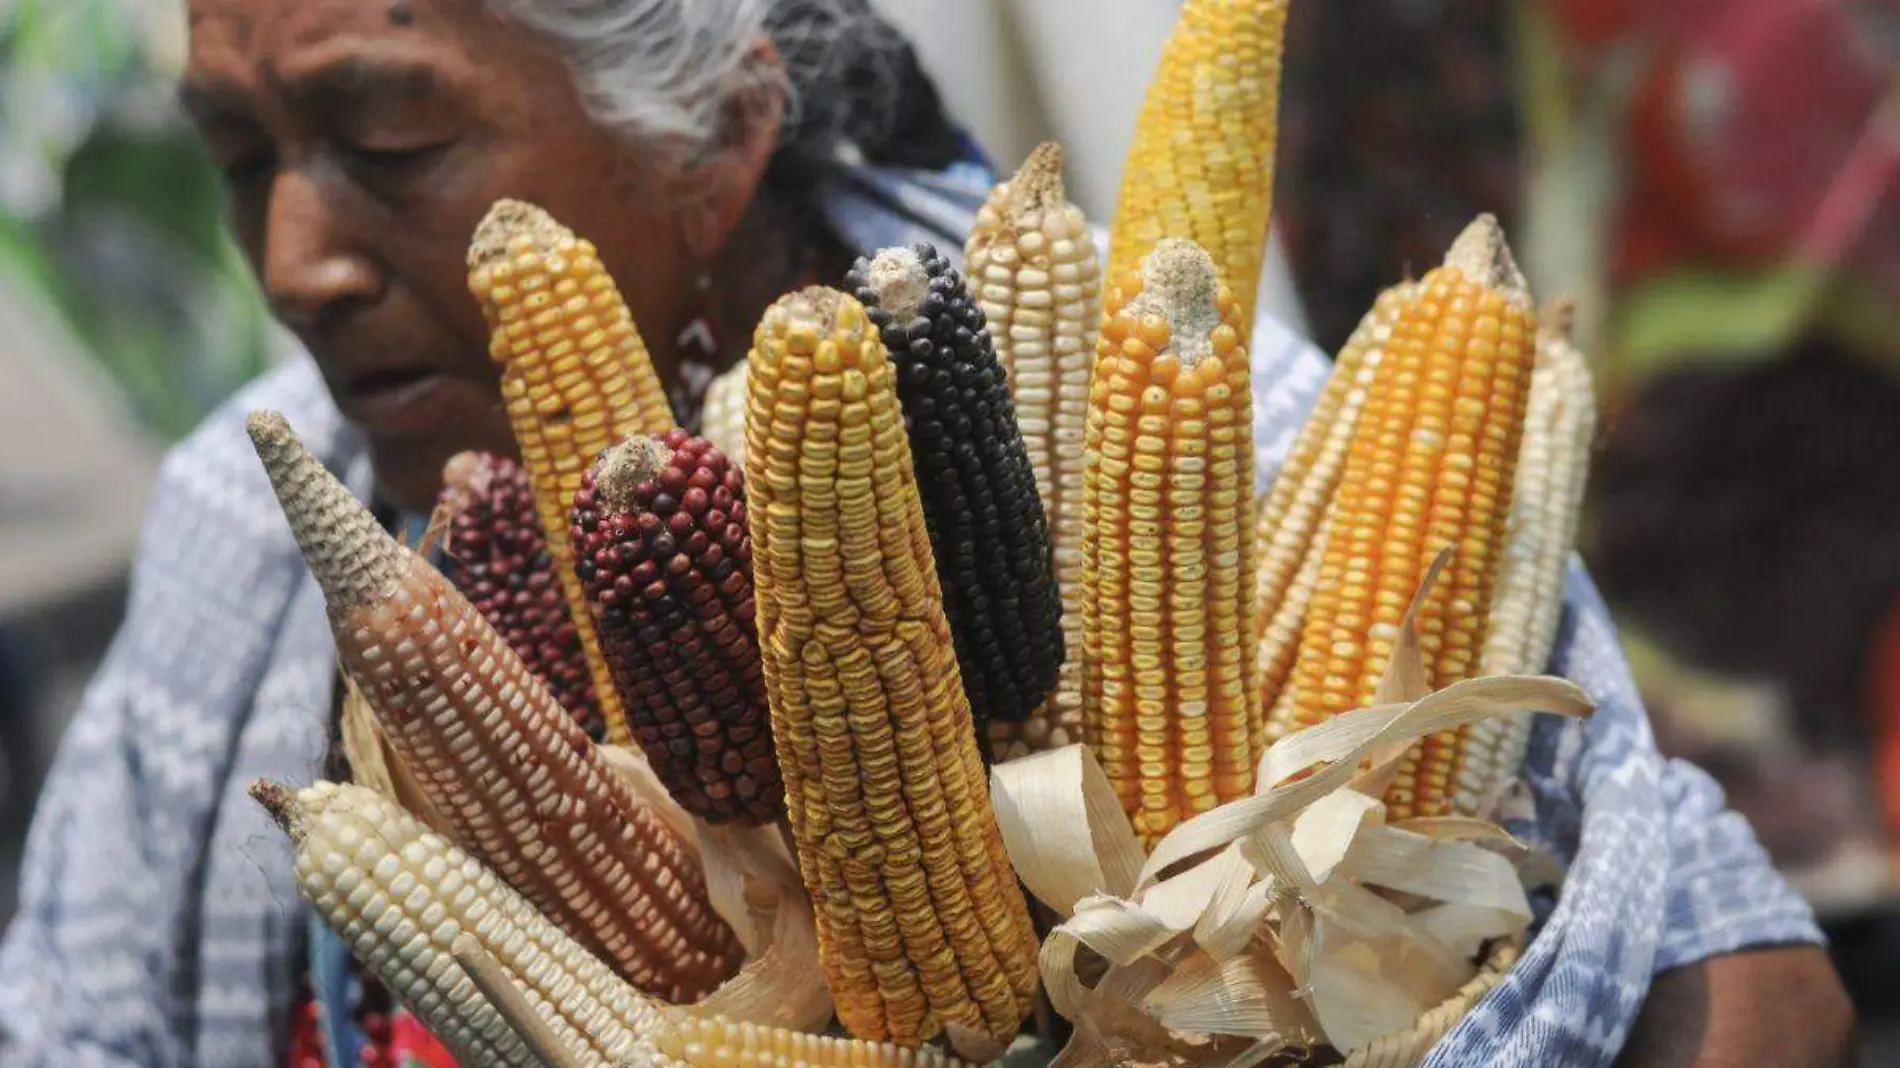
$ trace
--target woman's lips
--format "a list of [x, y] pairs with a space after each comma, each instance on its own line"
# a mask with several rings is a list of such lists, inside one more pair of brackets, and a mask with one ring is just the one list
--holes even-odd
[[452, 414], [452, 382], [440, 372], [419, 368], [371, 373], [360, 377], [348, 384], [343, 404], [345, 416], [365, 430], [382, 434], [409, 434], [426, 433], [443, 427]]

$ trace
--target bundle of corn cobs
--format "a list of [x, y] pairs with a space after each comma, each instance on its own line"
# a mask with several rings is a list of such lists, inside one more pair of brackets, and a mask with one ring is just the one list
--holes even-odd
[[889, 249], [859, 262], [840, 287], [789, 293], [763, 313], [748, 360], [712, 389], [702, 438], [676, 425], [634, 322], [591, 245], [530, 204], [499, 203], [473, 236], [469, 284], [486, 312], [521, 458], [461, 455], [446, 470], [441, 546], [400, 545], [266, 412], [251, 434], [326, 600], [351, 690], [344, 730], [357, 783], [253, 789], [294, 842], [300, 887], [353, 950], [467, 1065], [896, 1065], [999, 1058], [1019, 1039], [1069, 1031], [1062, 1064], [1415, 1060], [1509, 964], [1528, 921], [1518, 846], [1487, 821], [1522, 758], [1531, 711], [1588, 714], [1574, 686], [1534, 677], [1551, 650], [1593, 414], [1587, 373], [1558, 309], [1539, 320], [1495, 222], [1481, 217], [1426, 277], [1394, 286], [1365, 317], [1266, 498], [1256, 502], [1248, 336], [1267, 227], [1283, 0], [1189, 0], [1140, 121], [1104, 273], [1086, 219], [1065, 197], [1053, 144], [995, 190], [965, 248], [963, 272], [930, 246]]

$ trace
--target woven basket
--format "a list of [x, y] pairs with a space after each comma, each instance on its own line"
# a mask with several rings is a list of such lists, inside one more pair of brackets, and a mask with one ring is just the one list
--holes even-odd
[[1387, 1036], [1359, 1049], [1345, 1061], [1345, 1068], [1408, 1068], [1421, 1062], [1430, 1051], [1484, 996], [1497, 987], [1518, 959], [1523, 946], [1518, 939], [1500, 941], [1491, 950], [1478, 974], [1455, 994], [1423, 1017], [1409, 1029]]

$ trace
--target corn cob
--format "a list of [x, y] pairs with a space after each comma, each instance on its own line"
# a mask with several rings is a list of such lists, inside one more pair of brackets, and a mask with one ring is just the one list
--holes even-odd
[[745, 461], [746, 361], [742, 360], [731, 368], [714, 378], [707, 388], [700, 415], [700, 433], [725, 455], [731, 464], [742, 469]]
[[[1258, 700], [1270, 710], [1287, 691], [1305, 615], [1316, 587], [1325, 543], [1324, 524], [1369, 387], [1402, 309], [1415, 292], [1415, 284], [1405, 282], [1382, 293], [1340, 352], [1334, 369], [1260, 510], [1255, 533], [1256, 556], [1254, 638], [1257, 643]], [[1269, 715], [1266, 743], [1276, 740], [1280, 721]]]
[[371, 514], [304, 449], [279, 414], [259, 413], [251, 417], [249, 431], [304, 555], [325, 595], [340, 660], [382, 719], [388, 739], [454, 826], [443, 828], [554, 920], [644, 990], [673, 1002], [696, 1001], [737, 970], [741, 951], [734, 935], [711, 907], [696, 861], [658, 813], [636, 799], [597, 749], [502, 638], [439, 572], [379, 528]]
[[919, 1050], [764, 1027], [717, 1018], [692, 1017], [682, 1014], [674, 1016], [669, 1027], [655, 1034], [655, 1043], [662, 1055], [690, 1068], [964, 1068], [963, 1063], [936, 1050]]
[[710, 822], [770, 823], [783, 813], [783, 789], [774, 754], [756, 632], [742, 476], [711, 443], [676, 429], [662, 436], [633, 438], [607, 451], [576, 494], [571, 519], [579, 575], [588, 590], [603, 654], [612, 670], [637, 740], [670, 793], [685, 809]]
[[961, 1054], [980, 1060], [999, 1055], [1028, 1012], [1037, 983], [1036, 940], [996, 824], [942, 601], [890, 360], [859, 302], [834, 291], [812, 288], [781, 299], [763, 316], [749, 361], [747, 480], [760, 637], [788, 810], [804, 880], [817, 909], [820, 954], [840, 1017], [855, 1035], [912, 1046], [946, 1032]]
[[601, 713], [616, 744], [629, 744], [631, 736], [609, 672], [595, 648], [593, 625], [568, 541], [567, 511], [583, 475], [600, 451], [631, 435], [670, 431], [675, 421], [663, 388], [630, 313], [593, 247], [534, 206], [506, 200], [498, 202], [479, 226], [469, 252], [469, 288], [480, 301], [491, 332], [491, 354], [502, 367], [502, 396], [535, 491], [536, 503], [574, 623], [587, 657]]
[[[1596, 427], [1596, 408], [1588, 362], [1570, 338], [1575, 306], [1560, 301], [1542, 314], [1511, 506], [1512, 519], [1503, 564], [1492, 599], [1491, 625], [1481, 659], [1481, 675], [1527, 674], [1545, 671], [1555, 639], [1562, 607], [1564, 571], [1573, 545], [1587, 477], [1589, 451]], [[1523, 762], [1533, 721], [1529, 714], [1489, 719], [1471, 728], [1453, 807], [1458, 814], [1486, 816], [1500, 789]]]
[[574, 716], [591, 738], [601, 738], [603, 730], [585, 654], [559, 583], [526, 471], [511, 459], [469, 451], [456, 456], [445, 466], [443, 500], [451, 515], [445, 553], [445, 573], [544, 682], [555, 699]]
[[1011, 386], [1013, 402], [1049, 526], [1056, 580], [1062, 599], [1063, 660], [1054, 694], [1020, 723], [989, 723], [991, 749], [1003, 759], [1081, 741], [1081, 575], [1083, 444], [1089, 385], [1100, 321], [1101, 268], [1085, 216], [1064, 196], [1060, 148], [1052, 142], [1038, 147], [1011, 180], [996, 187], [980, 214], [965, 249], [966, 271]]
[[352, 951], [469, 1068], [494, 1065], [539, 1068], [541, 1063], [458, 965], [451, 951], [459, 935], [473, 934], [526, 993], [538, 1016], [570, 1048], [585, 1051], [595, 1064], [612, 1065], [653, 1049], [647, 1035], [662, 1024], [655, 1007], [471, 856], [430, 831], [394, 803], [361, 786], [320, 783], [298, 792], [261, 779], [250, 791], [292, 839], [299, 890]]
[[1186, 0], [1147, 94], [1124, 168], [1110, 242], [1109, 279], [1118, 279], [1134, 271], [1142, 257], [1164, 237], [1191, 239], [1204, 247], [1236, 297], [1242, 321], [1251, 324], [1270, 223], [1284, 33], [1289, 0]]
[[[1534, 348], [1535, 313], [1496, 221], [1484, 215], [1460, 236], [1441, 267], [1423, 278], [1373, 379], [1338, 488], [1318, 586], [1305, 621], [1296, 663], [1288, 729], [1310, 725], [1371, 700], [1393, 651], [1397, 630], [1427, 566], [1447, 545], [1457, 549], [1453, 561], [1422, 607], [1418, 628], [1429, 683], [1437, 689], [1477, 673], [1495, 572], [1500, 561]], [[1466, 735], [1454, 732], [1422, 740], [1394, 779], [1386, 798], [1392, 819], [1445, 814]]]
[[1220, 283], [1211, 258], [1191, 242], [1168, 239], [1134, 273], [1119, 278], [1109, 294], [1088, 415], [1084, 491], [1084, 717], [1087, 736], [1138, 833], [1151, 843], [1183, 819], [1249, 793], [1262, 723], [1254, 700], [1251, 581], [1254, 519], [1252, 416], [1244, 321], [1234, 295]]
[[1008, 384], [989, 337], [984, 317], [955, 269], [930, 244], [919, 244], [859, 259], [846, 280], [879, 331], [893, 362], [938, 576], [965, 689], [979, 729], [991, 721], [1021, 721], [1052, 693], [1064, 654], [1060, 592], [1055, 582], [1048, 526], [1029, 457], [1016, 423]]
[[498, 968], [497, 978], [522, 997], [541, 1029], [584, 1064], [613, 1068], [964, 1068], [940, 1053], [805, 1034], [710, 1016], [693, 1016], [652, 1003], [554, 925], [480, 862], [430, 830], [399, 806], [365, 787], [323, 782], [299, 791], [260, 779], [250, 792], [291, 838], [298, 889], [345, 942], [455, 1054], [464, 1068], [541, 1065], [519, 1039], [481, 980], [457, 966], [470, 939]]

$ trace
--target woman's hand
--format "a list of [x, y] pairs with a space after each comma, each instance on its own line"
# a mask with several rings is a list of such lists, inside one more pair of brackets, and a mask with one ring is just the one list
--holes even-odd
[[1616, 1066], [1624, 1068], [1849, 1068], [1857, 1063], [1854, 1010], [1826, 953], [1817, 947], [1801, 946], [1752, 951], [1718, 957], [1658, 975]]

